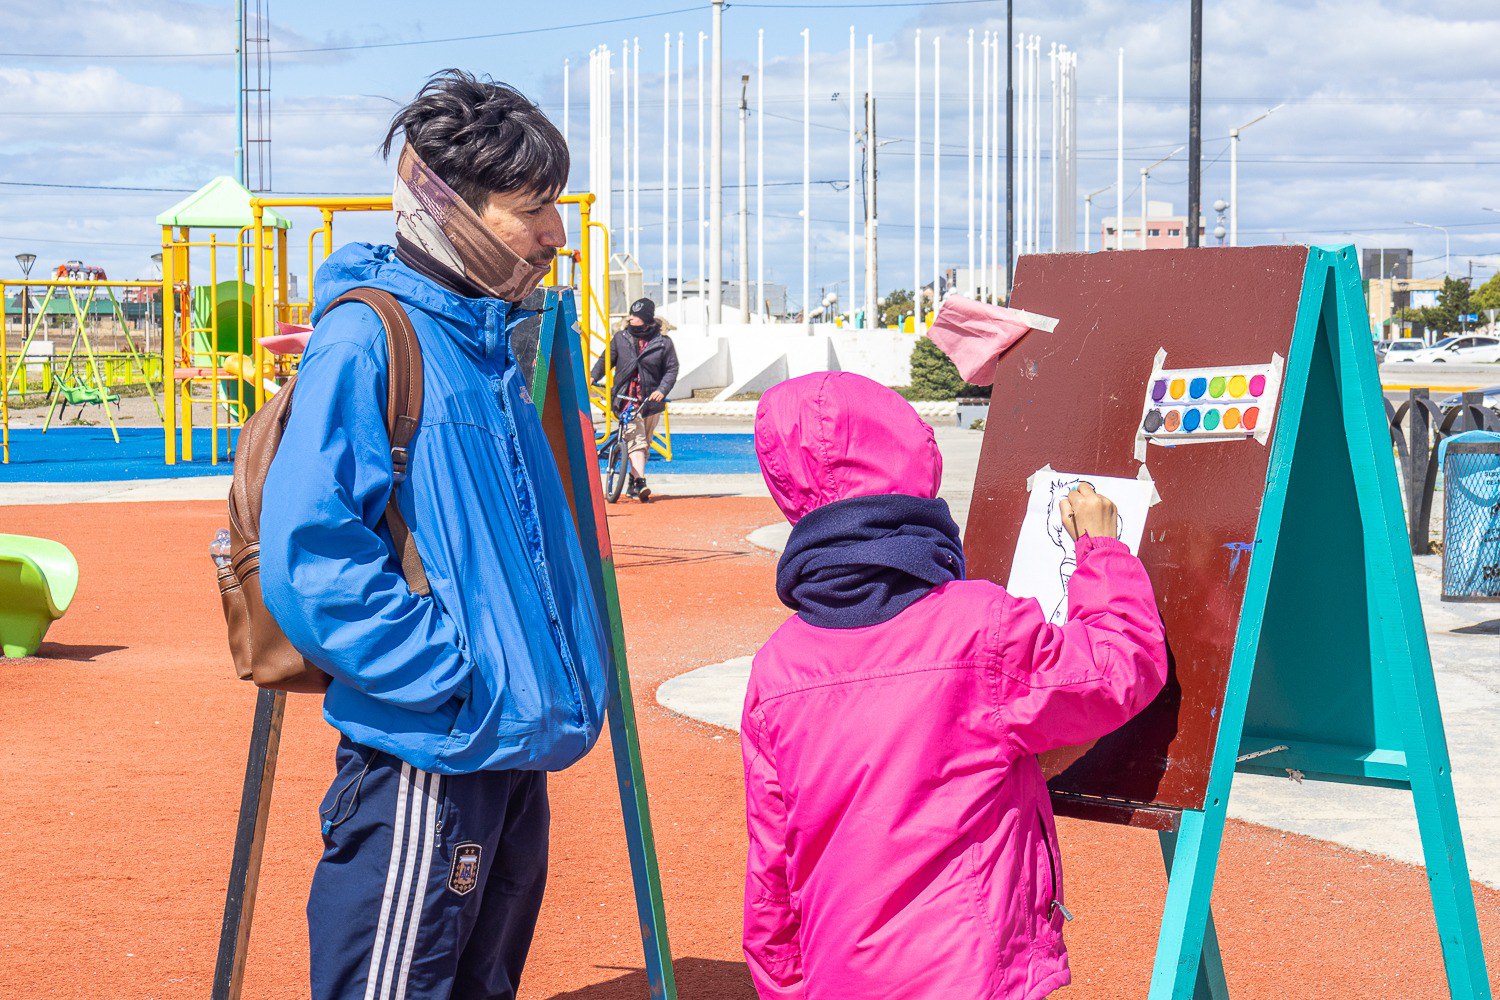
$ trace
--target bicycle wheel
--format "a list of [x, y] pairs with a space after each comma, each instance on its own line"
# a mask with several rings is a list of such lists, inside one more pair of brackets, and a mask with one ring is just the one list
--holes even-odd
[[616, 503], [624, 491], [628, 476], [628, 457], [621, 440], [618, 436], [609, 446], [605, 458], [605, 492], [608, 502]]

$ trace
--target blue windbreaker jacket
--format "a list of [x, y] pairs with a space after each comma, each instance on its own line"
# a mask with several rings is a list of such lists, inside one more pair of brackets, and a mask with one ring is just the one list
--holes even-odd
[[[316, 329], [303, 359], [287, 426], [266, 482], [261, 526], [261, 570], [264, 602], [295, 647], [334, 678], [323, 702], [326, 721], [358, 743], [389, 752], [418, 768], [448, 774], [498, 769], [562, 769], [582, 758], [599, 736], [607, 698], [607, 640], [555, 461], [509, 345], [510, 334], [527, 313], [499, 299], [459, 297], [401, 263], [391, 247], [351, 243], [330, 256], [317, 273]], [[355, 302], [321, 316], [330, 301], [354, 286], [372, 286], [391, 292], [408, 310], [424, 355], [424, 404], [406, 479], [396, 486], [397, 501], [414, 535], [433, 593], [418, 597], [407, 586], [382, 516], [394, 481], [384, 417], [388, 361], [384, 330], [372, 309]]]

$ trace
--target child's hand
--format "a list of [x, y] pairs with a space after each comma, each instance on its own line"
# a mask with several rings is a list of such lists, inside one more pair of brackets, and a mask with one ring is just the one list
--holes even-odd
[[1060, 503], [1063, 526], [1075, 541], [1084, 534], [1097, 538], [1119, 538], [1119, 518], [1116, 506], [1111, 500], [1095, 491], [1091, 484], [1084, 482], [1069, 493]]

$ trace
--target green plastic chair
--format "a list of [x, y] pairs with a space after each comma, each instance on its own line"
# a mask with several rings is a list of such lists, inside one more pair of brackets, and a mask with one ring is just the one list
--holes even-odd
[[77, 561], [67, 547], [53, 540], [20, 535], [0, 534], [0, 655], [8, 657], [25, 657], [35, 654], [52, 622], [63, 616], [70, 604], [77, 588], [79, 573]]
[[63, 418], [69, 404], [80, 409], [86, 405], [107, 405], [111, 403], [119, 404], [120, 398], [117, 394], [83, 382], [75, 377], [59, 377], [57, 381], [62, 404], [59, 419]]

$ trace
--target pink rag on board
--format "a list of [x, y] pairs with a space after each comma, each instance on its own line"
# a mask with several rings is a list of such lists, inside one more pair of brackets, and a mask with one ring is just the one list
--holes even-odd
[[1017, 310], [987, 304], [953, 294], [943, 300], [929, 331], [930, 338], [954, 363], [965, 381], [977, 385], [992, 385], [998, 358], [1032, 328]]
[[299, 354], [304, 352], [314, 327], [277, 321], [278, 334], [259, 338], [258, 342], [268, 351], [276, 355]]

